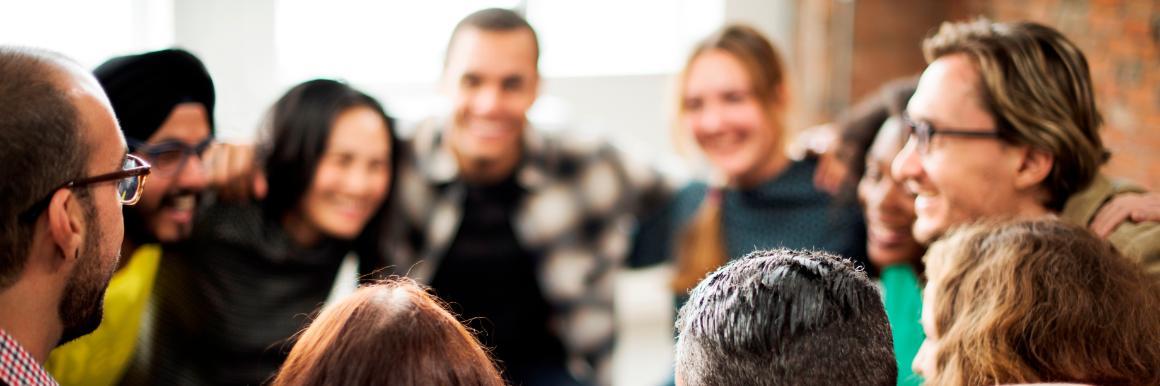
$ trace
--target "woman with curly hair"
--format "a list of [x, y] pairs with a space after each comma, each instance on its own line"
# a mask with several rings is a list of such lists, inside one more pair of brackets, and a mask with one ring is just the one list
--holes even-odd
[[1104, 385], [1160, 385], [1160, 284], [1149, 278], [1137, 262], [1124, 257], [1112, 246], [1084, 228], [1051, 219], [974, 224], [959, 229], [932, 245], [925, 258], [928, 282], [925, 288], [922, 322], [927, 337], [914, 363], [914, 370], [924, 376], [929, 385], [970, 385], [1047, 382], [1069, 382]]

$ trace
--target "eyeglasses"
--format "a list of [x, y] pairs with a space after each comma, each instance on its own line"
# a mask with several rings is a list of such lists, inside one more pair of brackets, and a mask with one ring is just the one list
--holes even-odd
[[48, 205], [54, 192], [61, 189], [73, 189], [108, 181], [115, 181], [119, 200], [122, 205], [130, 206], [136, 204], [141, 197], [146, 177], [150, 172], [151, 168], [150, 164], [136, 156], [128, 154], [120, 171], [69, 181], [50, 191], [47, 196], [36, 203], [18, 216], [21, 220], [28, 221], [34, 220]]
[[213, 142], [213, 138], [209, 137], [197, 144], [191, 145], [175, 140], [162, 142], [154, 144], [150, 144], [131, 138], [127, 139], [130, 145], [136, 148], [136, 152], [144, 155], [150, 162], [155, 173], [160, 176], [170, 176], [180, 172], [189, 158], [194, 155], [201, 157]]
[[988, 131], [976, 131], [964, 129], [938, 129], [934, 127], [929, 123], [924, 121], [913, 121], [905, 111], [901, 116], [903, 123], [909, 132], [910, 139], [916, 139], [917, 151], [921, 154], [928, 154], [932, 138], [937, 135], [971, 138], [983, 138], [1002, 139], [1002, 135], [999, 131], [992, 129]]

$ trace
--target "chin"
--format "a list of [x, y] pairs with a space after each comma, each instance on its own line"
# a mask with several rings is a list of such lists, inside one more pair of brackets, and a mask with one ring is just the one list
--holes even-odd
[[924, 224], [920, 221], [915, 223], [915, 225], [912, 233], [918, 243], [924, 245], [928, 245], [939, 238], [945, 231], [945, 229], [934, 224]]

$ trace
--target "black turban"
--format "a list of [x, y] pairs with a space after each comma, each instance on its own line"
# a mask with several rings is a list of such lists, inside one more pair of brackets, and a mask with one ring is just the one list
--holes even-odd
[[212, 136], [214, 127], [213, 114], [215, 95], [213, 83], [203, 63], [189, 52], [177, 48], [140, 54], [113, 58], [96, 68], [94, 74], [106, 92], [125, 137], [145, 142], [164, 122], [177, 104], [188, 102], [197, 102], [205, 106]]

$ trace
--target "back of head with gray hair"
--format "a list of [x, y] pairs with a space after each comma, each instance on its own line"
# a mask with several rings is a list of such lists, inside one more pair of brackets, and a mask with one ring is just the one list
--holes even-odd
[[676, 326], [679, 332], [676, 357], [677, 375], [686, 385], [832, 385], [837, 384], [892, 385], [896, 382], [897, 372], [890, 329], [879, 293], [865, 274], [844, 258], [822, 252], [781, 249], [754, 252], [717, 270], [695, 287], [687, 304], [681, 308]]

